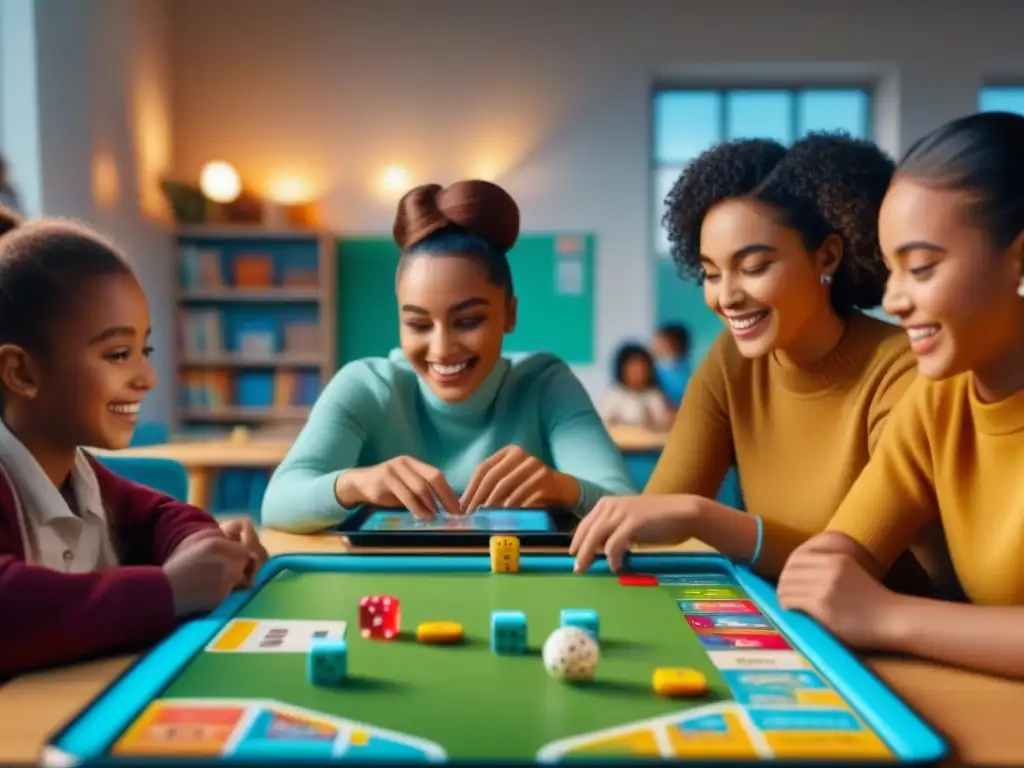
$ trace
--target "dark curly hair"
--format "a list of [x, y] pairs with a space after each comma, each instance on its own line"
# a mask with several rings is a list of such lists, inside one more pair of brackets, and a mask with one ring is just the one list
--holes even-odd
[[649, 388], [656, 386], [657, 382], [654, 359], [649, 350], [644, 346], [634, 342], [622, 344], [616, 353], [613, 367], [615, 379], [620, 385], [625, 385], [625, 371], [628, 364], [633, 358], [638, 358], [644, 361], [648, 372], [648, 376], [645, 386]]
[[843, 256], [830, 289], [831, 304], [839, 316], [846, 316], [856, 308], [867, 309], [880, 305], [887, 274], [877, 237], [878, 210], [895, 171], [894, 161], [872, 142], [855, 139], [844, 133], [811, 133], [787, 148], [772, 140], [748, 139], [722, 143], [705, 152], [687, 167], [666, 198], [666, 212], [664, 219], [673, 258], [682, 277], [702, 282], [704, 272], [700, 260], [700, 231], [704, 217], [713, 206], [728, 198], [748, 197], [771, 207], [779, 214], [779, 223], [800, 232], [808, 250], [816, 250], [828, 236], [835, 234], [843, 241]]

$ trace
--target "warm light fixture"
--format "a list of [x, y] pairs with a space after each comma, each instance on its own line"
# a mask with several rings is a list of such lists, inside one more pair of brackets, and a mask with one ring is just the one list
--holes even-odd
[[393, 165], [385, 169], [381, 179], [382, 186], [387, 191], [392, 192], [405, 191], [409, 186], [409, 173], [403, 166]]
[[313, 197], [309, 183], [304, 179], [297, 177], [281, 177], [273, 179], [268, 185], [267, 198], [279, 204], [293, 204], [307, 202]]
[[218, 203], [230, 203], [236, 200], [241, 192], [241, 181], [238, 173], [229, 163], [222, 161], [213, 161], [204, 166], [200, 175], [200, 187], [204, 195], [209, 199]]

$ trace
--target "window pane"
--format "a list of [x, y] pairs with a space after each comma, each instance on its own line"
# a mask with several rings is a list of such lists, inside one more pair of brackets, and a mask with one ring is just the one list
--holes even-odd
[[869, 139], [868, 120], [868, 94], [862, 91], [851, 89], [814, 90], [801, 91], [797, 96], [797, 109], [798, 129], [800, 136], [812, 131], [828, 131], [841, 130], [847, 132], [856, 138]]
[[979, 111], [996, 111], [1011, 112], [1024, 115], [1024, 87], [987, 87], [981, 89], [979, 96]]
[[655, 170], [654, 182], [653, 214], [654, 218], [654, 240], [656, 252], [659, 256], [667, 256], [669, 251], [669, 244], [666, 232], [662, 222], [665, 211], [665, 200], [671, 189], [683, 171], [684, 166], [661, 166]]
[[729, 139], [754, 138], [774, 139], [787, 144], [793, 140], [792, 113], [792, 95], [786, 91], [745, 91], [739, 90], [729, 92], [727, 97], [726, 112], [726, 126]]
[[655, 162], [660, 163], [685, 163], [722, 139], [720, 120], [720, 95], [717, 91], [699, 90], [665, 91], [656, 94], [654, 104]]

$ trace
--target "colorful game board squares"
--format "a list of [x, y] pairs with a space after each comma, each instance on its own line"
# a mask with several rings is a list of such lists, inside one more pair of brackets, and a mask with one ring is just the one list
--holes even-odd
[[343, 621], [289, 620], [270, 621], [243, 619], [232, 619], [206, 648], [206, 652], [227, 653], [307, 653], [315, 638], [341, 640], [345, 638], [347, 624]]
[[701, 601], [679, 600], [679, 607], [686, 615], [709, 615], [742, 614], [760, 615], [759, 611], [753, 602], [746, 600], [725, 600]]
[[781, 634], [772, 631], [748, 632], [729, 630], [712, 630], [710, 631], [698, 631], [697, 636], [705, 648], [718, 650], [731, 649], [791, 650], [791, 646]]
[[330, 759], [335, 753], [335, 742], [339, 735], [339, 729], [330, 723], [278, 713], [270, 710], [264, 710], [257, 714], [248, 730], [231, 751], [232, 757], [263, 759], [277, 758], [286, 761], [309, 759]]
[[674, 758], [753, 758], [759, 755], [748, 733], [735, 712], [728, 711], [720, 714], [692, 716], [668, 727], [667, 734]]
[[749, 614], [724, 614], [722, 615], [691, 615], [686, 617], [690, 626], [697, 630], [710, 629], [745, 629], [749, 630], [766, 629], [773, 629], [772, 625], [764, 616]]
[[707, 653], [713, 664], [720, 670], [782, 670], [787, 671], [807, 669], [810, 665], [802, 654], [796, 651], [767, 650], [753, 649], [713, 650], [709, 649]]
[[721, 670], [722, 677], [739, 703], [746, 706], [769, 706], [778, 705], [801, 706], [831, 706], [841, 708], [846, 705], [840, 696], [828, 687], [816, 672], [809, 670], [751, 672], [736, 670]]
[[246, 714], [245, 706], [217, 705], [198, 705], [157, 700], [150, 704], [143, 713], [115, 744], [111, 751], [118, 755], [143, 756], [219, 756]]
[[622, 586], [641, 587], [649, 587], [658, 586], [659, 582], [658, 578], [652, 575], [642, 574], [623, 574], [618, 577], [618, 581]]
[[657, 577], [658, 583], [662, 586], [734, 586], [735, 582], [730, 578], [723, 574], [694, 574], [686, 575], [666, 574]]
[[887, 746], [850, 711], [841, 709], [817, 709], [800, 707], [783, 709], [753, 708], [747, 710], [751, 720], [761, 732], [776, 757], [855, 758], [880, 758], [891, 757], [891, 753]]
[[747, 598], [746, 592], [735, 586], [717, 585], [675, 585], [668, 587], [664, 587], [676, 600], [685, 601], [728, 600], [743, 600]]

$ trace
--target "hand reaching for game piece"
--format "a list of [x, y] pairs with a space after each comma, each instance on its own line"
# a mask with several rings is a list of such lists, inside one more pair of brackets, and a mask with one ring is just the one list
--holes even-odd
[[576, 557], [574, 570], [581, 573], [589, 568], [598, 554], [603, 550], [612, 571], [621, 570], [625, 556], [633, 544], [678, 544], [693, 536], [695, 506], [691, 503], [692, 497], [684, 495], [654, 495], [650, 496], [607, 496], [601, 499], [578, 526], [569, 548], [569, 554]]
[[208, 531], [202, 531], [185, 539], [164, 563], [163, 568], [172, 589], [175, 614], [179, 618], [211, 610], [221, 603], [244, 579], [246, 567], [251, 562], [250, 553], [240, 542], [234, 541], [219, 533], [212, 534]]
[[461, 500], [462, 510], [468, 514], [482, 507], [520, 508], [553, 505], [573, 507], [579, 499], [580, 487], [576, 478], [556, 471], [518, 446], [512, 445], [500, 450], [481, 463], [474, 472]]
[[251, 586], [254, 578], [269, 556], [259, 539], [258, 533], [249, 518], [236, 518], [222, 523], [220, 527], [224, 535], [231, 540], [239, 542], [249, 552], [249, 562], [244, 573], [243, 583], [238, 586], [246, 588]]
[[821, 622], [841, 640], [857, 648], [884, 650], [880, 642], [882, 633], [895, 614], [899, 595], [887, 589], [851, 554], [840, 552], [830, 546], [827, 533], [809, 540], [791, 554], [779, 579], [777, 593], [780, 604], [784, 609], [801, 611]]
[[418, 519], [432, 520], [436, 517], [438, 501], [445, 510], [454, 515], [462, 514], [458, 499], [441, 471], [414, 458], [401, 456], [371, 467], [350, 469], [340, 474], [335, 485], [335, 494], [341, 504], [349, 508], [364, 503], [385, 507], [399, 507], [407, 509]]

